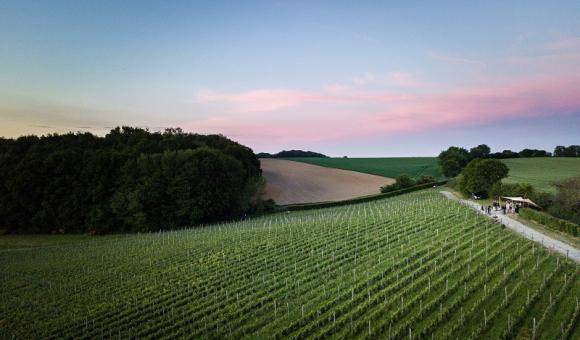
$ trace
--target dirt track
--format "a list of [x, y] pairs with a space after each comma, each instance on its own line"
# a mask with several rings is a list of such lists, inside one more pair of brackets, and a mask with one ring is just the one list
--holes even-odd
[[323, 167], [299, 162], [277, 159], [260, 159], [262, 168], [266, 183], [265, 197], [274, 199], [277, 204], [310, 203], [342, 200], [379, 193], [380, 187], [389, 184], [394, 183], [394, 179], [351, 171]]

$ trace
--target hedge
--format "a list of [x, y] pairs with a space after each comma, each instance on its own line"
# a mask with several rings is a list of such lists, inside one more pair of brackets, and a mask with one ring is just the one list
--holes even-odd
[[576, 237], [580, 236], [580, 226], [572, 222], [556, 218], [546, 213], [538, 211], [528, 208], [523, 208], [519, 210], [519, 214], [522, 218], [535, 221], [550, 228], [558, 231], [563, 232]]
[[277, 211], [294, 211], [315, 209], [322, 208], [339, 206], [357, 203], [362, 203], [395, 196], [431, 187], [446, 184], [447, 180], [440, 181], [422, 184], [394, 191], [350, 199], [346, 200], [338, 201], [314, 203], [294, 204], [282, 206], [278, 206]]

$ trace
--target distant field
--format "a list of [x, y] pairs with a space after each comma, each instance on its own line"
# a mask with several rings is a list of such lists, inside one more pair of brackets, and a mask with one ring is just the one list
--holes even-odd
[[510, 170], [508, 178], [503, 181], [507, 183], [528, 183], [534, 186], [536, 190], [548, 192], [555, 192], [556, 188], [552, 183], [576, 176], [580, 176], [580, 158], [559, 158], [527, 158], [509, 159], [503, 160]]
[[382, 176], [394, 178], [402, 174], [407, 174], [416, 178], [422, 175], [430, 175], [436, 178], [442, 177], [438, 164], [438, 159], [435, 157], [409, 157], [407, 158], [292, 158], [292, 160], [328, 167], [362, 172]]
[[274, 199], [277, 204], [283, 205], [288, 204], [339, 201], [369, 195], [378, 194], [381, 186], [394, 183], [394, 179], [358, 172], [324, 167], [281, 159], [260, 159], [264, 177], [266, 181], [265, 197]]

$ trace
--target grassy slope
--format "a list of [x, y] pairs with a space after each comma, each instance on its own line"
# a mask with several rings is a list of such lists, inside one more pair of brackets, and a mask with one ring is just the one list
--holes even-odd
[[[22, 244], [34, 244], [31, 248], [0, 253], [0, 338], [93, 337], [146, 338], [305, 337], [364, 338], [371, 328], [372, 337], [385, 338], [392, 332], [393, 338], [404, 338], [412, 327], [414, 336], [497, 338], [505, 330], [508, 313], [517, 323], [511, 334], [528, 334], [532, 318], [540, 319], [546, 309], [545, 302], [551, 294], [560, 306], [570, 306], [580, 291], [576, 268], [559, 257], [499, 227], [474, 211], [433, 191], [423, 191], [389, 199], [337, 208], [278, 214], [202, 228], [160, 233], [108, 236], [57, 245], [54, 238], [46, 237], [47, 247], [42, 247], [42, 237], [22, 236]], [[574, 309], [555, 307], [553, 311], [538, 330], [548, 331], [570, 323]], [[533, 299], [528, 307], [524, 306], [529, 289]], [[482, 319], [482, 310], [487, 310], [487, 324]], [[508, 296], [508, 305], [503, 307], [504, 291]]]
[[438, 166], [438, 162], [436, 157], [411, 157], [407, 158], [289, 158], [289, 160], [293, 160], [321, 166], [355, 171], [377, 175], [394, 178], [404, 173], [416, 178], [422, 175], [430, 175], [436, 178], [440, 178], [442, 176]]
[[503, 160], [510, 169], [509, 176], [504, 182], [509, 183], [528, 183], [534, 186], [536, 190], [550, 192], [556, 192], [556, 188], [551, 183], [576, 176], [580, 176], [580, 158], [520, 158], [518, 159], [509, 159]]

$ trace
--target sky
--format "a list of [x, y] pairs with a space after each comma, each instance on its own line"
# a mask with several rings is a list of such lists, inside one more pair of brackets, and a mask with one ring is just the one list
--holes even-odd
[[451, 145], [470, 147], [486, 142], [493, 150], [536, 148], [552, 151], [556, 145], [580, 144], [580, 1], [297, 1], [0, 1], [0, 136], [11, 138], [23, 135], [88, 131], [102, 136], [114, 126], [139, 126], [155, 131], [174, 126], [195, 133], [220, 133], [259, 152], [275, 152], [285, 149], [312, 150], [334, 156], [432, 156]]

